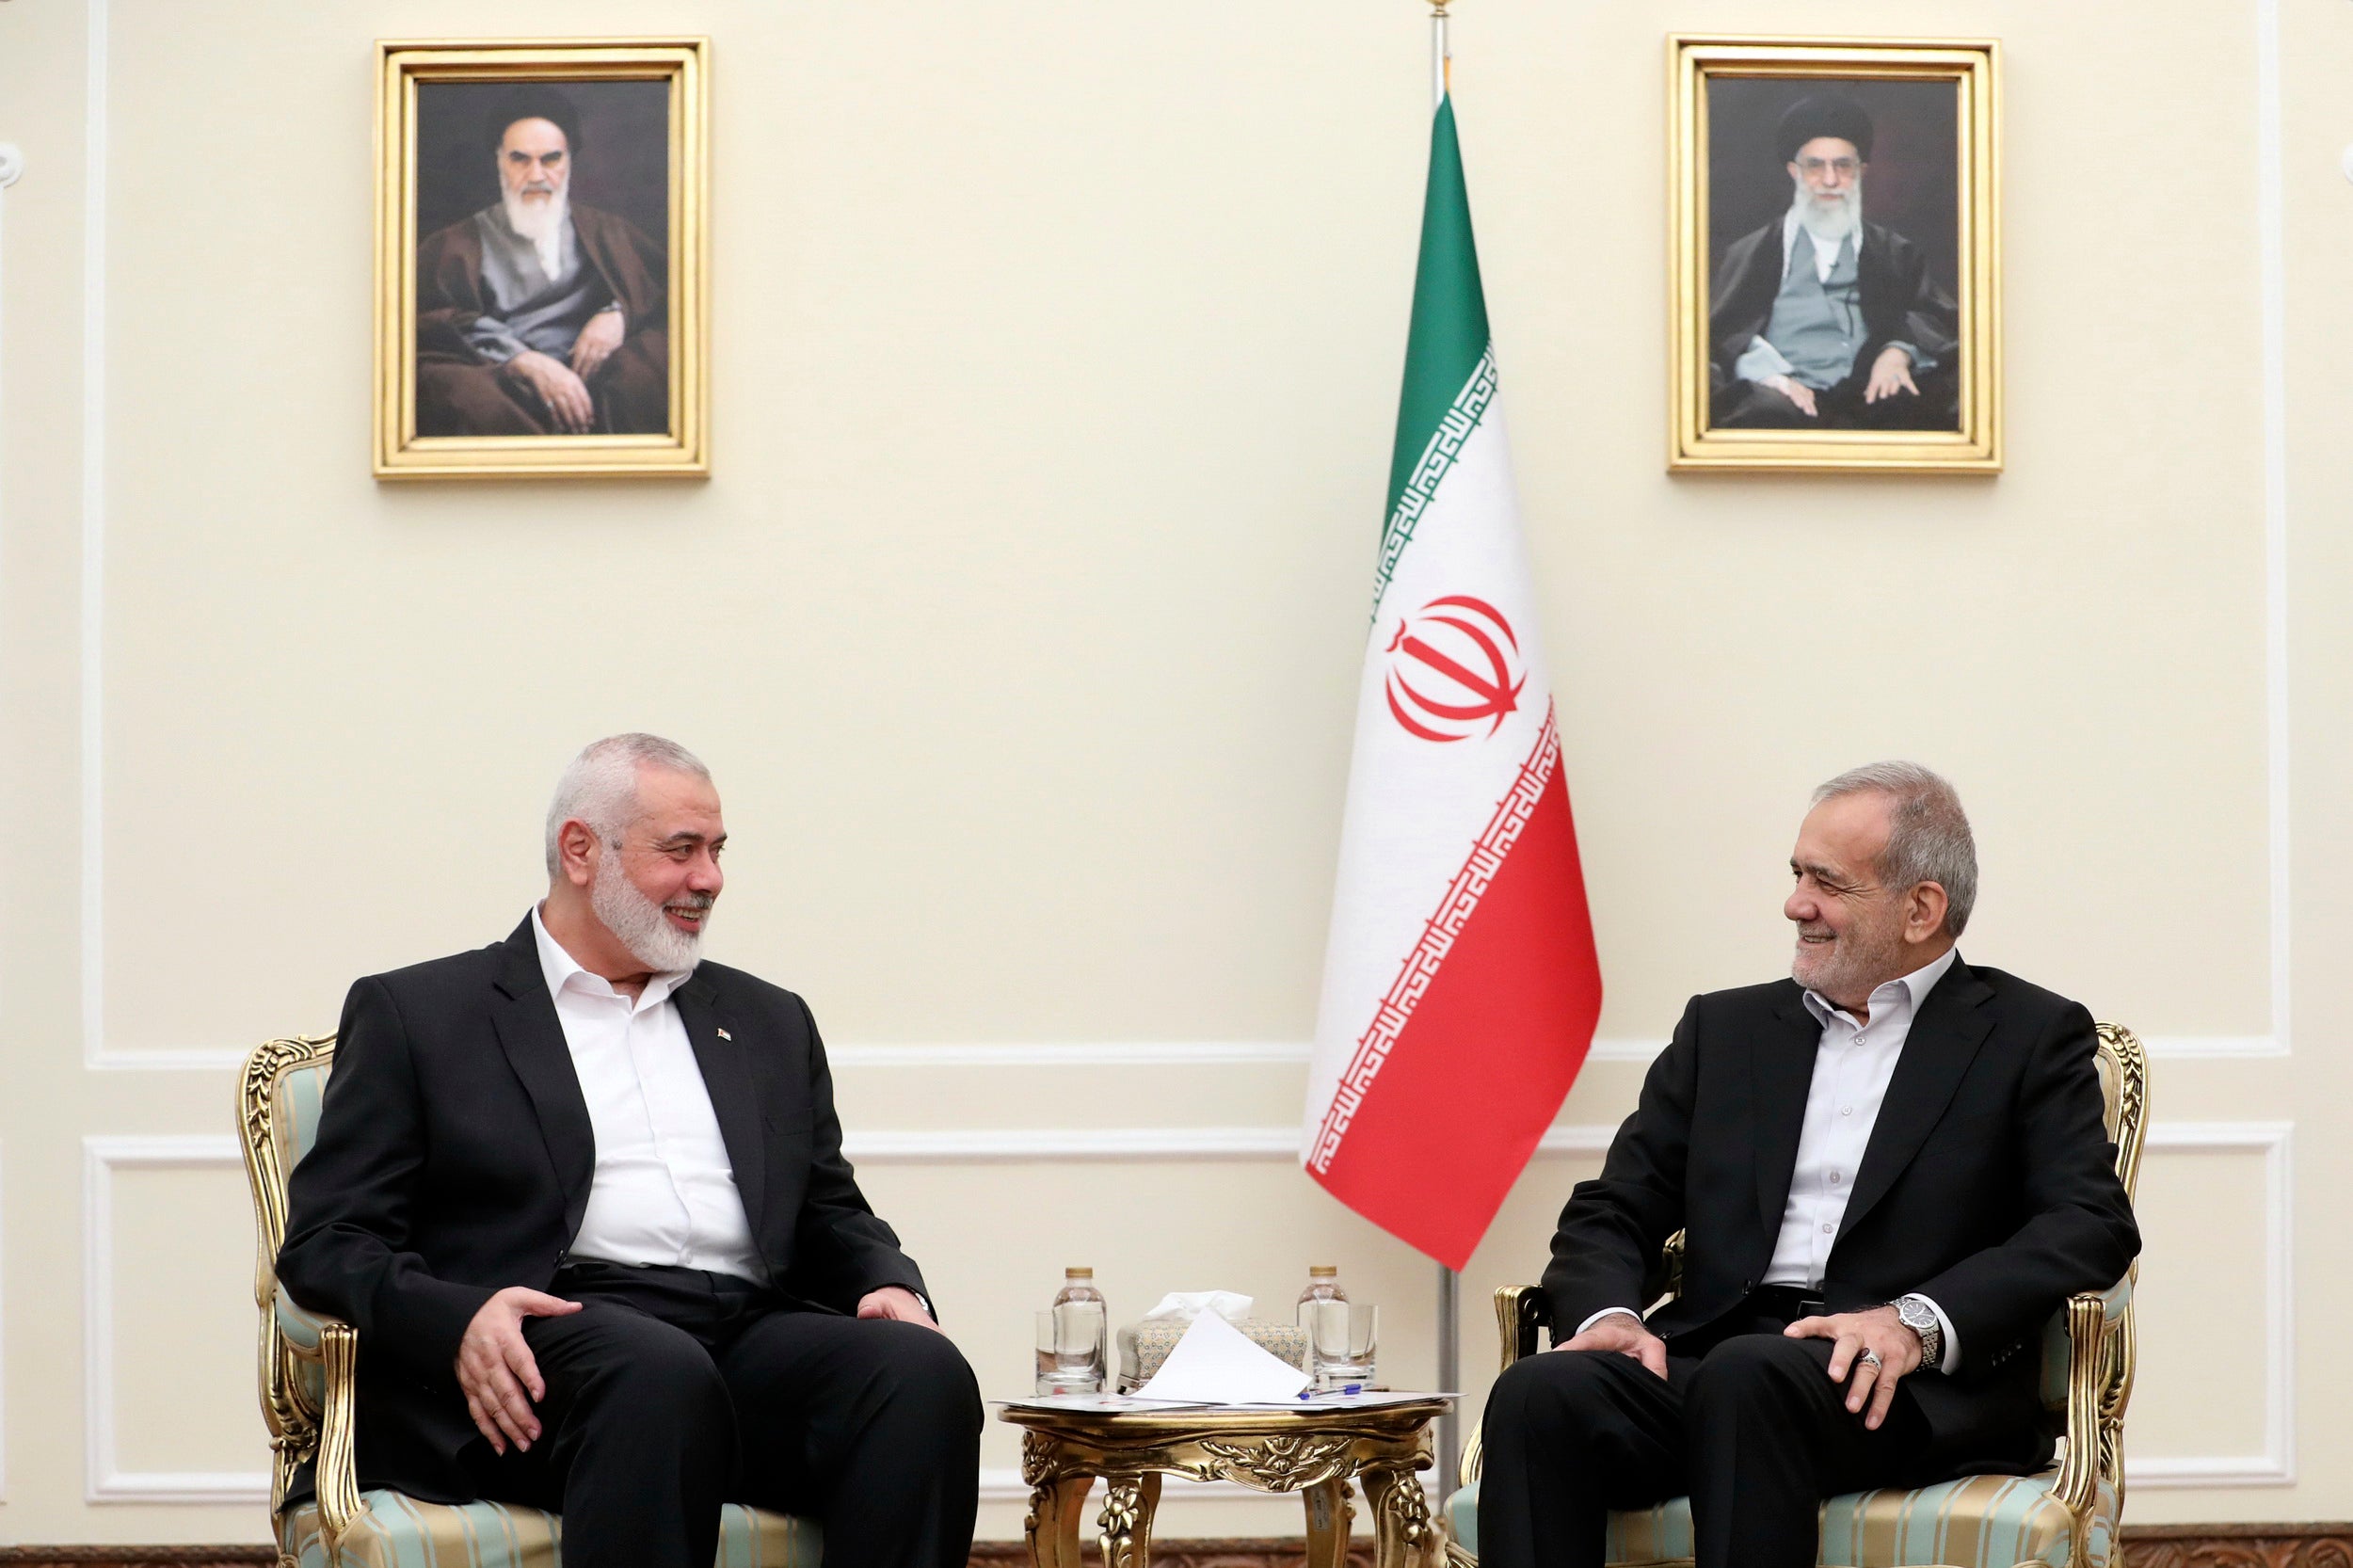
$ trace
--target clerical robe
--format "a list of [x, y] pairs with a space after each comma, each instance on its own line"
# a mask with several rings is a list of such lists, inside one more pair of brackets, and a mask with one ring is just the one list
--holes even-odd
[[[1817, 397], [1818, 415], [1806, 418], [1778, 393], [1742, 377], [1736, 366], [1765, 331], [1781, 293], [1785, 267], [1783, 219], [1777, 218], [1728, 246], [1711, 279], [1710, 333], [1713, 424], [1720, 426], [1876, 427], [1924, 430], [1958, 430], [1958, 304], [1931, 274], [1924, 249], [1881, 225], [1865, 220], [1861, 251], [1852, 258], [1860, 297], [1863, 338], [1848, 378]], [[1920, 392], [1864, 405], [1862, 393], [1879, 352], [1893, 343], [1917, 350], [1912, 372]]]
[[555, 277], [550, 278], [527, 243], [509, 245], [503, 208], [495, 206], [440, 230], [421, 242], [418, 265], [416, 418], [419, 436], [548, 435], [563, 433], [531, 385], [505, 367], [517, 353], [529, 348], [568, 363], [571, 344], [593, 315], [616, 304], [623, 314], [624, 342], [585, 382], [595, 408], [593, 433], [664, 434], [669, 427], [666, 268], [662, 251], [640, 229], [617, 215], [572, 203]]

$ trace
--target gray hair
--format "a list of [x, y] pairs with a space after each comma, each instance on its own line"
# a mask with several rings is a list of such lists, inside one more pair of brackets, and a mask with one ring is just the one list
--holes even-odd
[[1883, 884], [1901, 892], [1922, 882], [1936, 882], [1948, 896], [1945, 928], [1956, 939], [1965, 930], [1977, 895], [1977, 871], [1972, 830], [1954, 787], [1932, 770], [1913, 762], [1891, 760], [1851, 769], [1819, 786], [1813, 793], [1813, 804], [1867, 792], [1886, 796], [1890, 804], [1890, 831], [1879, 869]]
[[561, 872], [560, 834], [565, 822], [577, 819], [588, 824], [607, 843], [616, 845], [637, 813], [639, 770], [648, 767], [689, 774], [709, 780], [710, 772], [703, 762], [679, 744], [646, 732], [629, 732], [600, 739], [588, 744], [572, 760], [559, 778], [546, 819], [545, 846], [547, 868], [552, 880]]

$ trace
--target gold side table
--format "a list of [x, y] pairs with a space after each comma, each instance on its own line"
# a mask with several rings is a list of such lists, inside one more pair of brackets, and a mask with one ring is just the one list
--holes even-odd
[[1094, 1480], [1109, 1483], [1098, 1523], [1104, 1568], [1149, 1568], [1152, 1524], [1163, 1475], [1234, 1481], [1262, 1492], [1301, 1492], [1306, 1511], [1306, 1568], [1345, 1568], [1353, 1512], [1347, 1482], [1359, 1480], [1373, 1512], [1377, 1568], [1432, 1568], [1443, 1553], [1417, 1472], [1433, 1467], [1429, 1425], [1451, 1401], [1436, 1397], [1346, 1411], [1215, 1410], [1098, 1412], [1007, 1407], [1000, 1418], [1024, 1428], [1023, 1476], [1032, 1494], [1025, 1529], [1033, 1568], [1080, 1568], [1080, 1514]]

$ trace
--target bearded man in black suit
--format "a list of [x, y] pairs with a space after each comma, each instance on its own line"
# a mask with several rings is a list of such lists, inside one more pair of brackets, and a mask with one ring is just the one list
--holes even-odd
[[1949, 431], [1958, 429], [1958, 310], [1919, 245], [1863, 216], [1865, 178], [1876, 135], [1868, 114], [1849, 98], [1827, 92], [1805, 97], [1787, 109], [1777, 126], [1776, 148], [1793, 189], [1785, 215], [1730, 243], [1715, 266], [1710, 287], [1711, 419], [1716, 426]]
[[[2138, 1253], [2139, 1239], [2105, 1133], [2091, 1017], [2083, 1007], [2001, 971], [1964, 964], [1955, 947], [1975, 900], [1977, 869], [1967, 820], [1950, 785], [1916, 763], [1876, 763], [1822, 785], [1798, 836], [1785, 915], [1798, 927], [1793, 979], [1693, 998], [1594, 1180], [1578, 1184], [1561, 1214], [1545, 1283], [1563, 1341], [1506, 1369], [1488, 1401], [1480, 1518], [1483, 1568], [1600, 1568], [1608, 1512], [1689, 1495], [1699, 1568], [1811, 1568], [1822, 1498], [1872, 1486], [1915, 1486], [1966, 1473], [2030, 1474], [2048, 1464], [2054, 1442], [2038, 1394], [2042, 1327], [2069, 1294], [2113, 1286]], [[1652, 1315], [1662, 1243], [1686, 1231], [1681, 1294]]]
[[504, 943], [360, 981], [350, 990], [314, 1147], [294, 1169], [279, 1277], [299, 1304], [350, 1320], [360, 1333], [357, 1461], [360, 1482], [442, 1503], [490, 1497], [559, 1511], [567, 1568], [711, 1568], [726, 1499], [816, 1518], [829, 1568], [964, 1568], [974, 1525], [981, 1408], [971, 1369], [933, 1321], [920, 1273], [862, 1196], [842, 1150], [824, 1050], [807, 1005], [794, 994], [700, 957], [727, 834], [709, 771], [675, 743], [632, 733], [591, 744], [562, 776], [546, 824], [550, 892]]

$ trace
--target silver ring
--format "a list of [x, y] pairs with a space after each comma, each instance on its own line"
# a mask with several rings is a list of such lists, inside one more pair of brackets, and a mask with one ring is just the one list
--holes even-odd
[[1859, 1359], [1862, 1364], [1867, 1365], [1875, 1368], [1880, 1368], [1883, 1367], [1882, 1359], [1879, 1353], [1866, 1348], [1861, 1353]]

